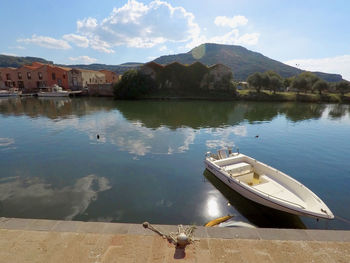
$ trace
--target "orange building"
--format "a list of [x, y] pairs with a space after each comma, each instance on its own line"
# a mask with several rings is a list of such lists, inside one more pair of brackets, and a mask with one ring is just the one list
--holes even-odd
[[26, 65], [19, 68], [0, 68], [0, 88], [8, 88], [15, 87], [21, 90], [35, 90], [42, 87], [49, 87], [55, 85], [55, 84], [60, 86], [64, 89], [68, 89], [68, 71], [71, 69], [47, 64], [43, 64], [35, 61], [32, 65]]
[[15, 78], [16, 72], [16, 68], [12, 68], [8, 67], [9, 68], [0, 68], [0, 89], [10, 89], [8, 88], [16, 87], [16, 76]]
[[99, 70], [99, 72], [103, 73], [105, 76], [106, 82], [107, 84], [111, 83], [112, 84], [117, 83], [120, 79], [120, 75], [119, 75], [114, 72], [107, 70]]

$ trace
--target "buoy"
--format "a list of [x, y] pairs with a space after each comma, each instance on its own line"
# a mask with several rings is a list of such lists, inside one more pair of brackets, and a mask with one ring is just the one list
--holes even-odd
[[204, 225], [207, 227], [211, 227], [219, 224], [228, 220], [232, 218], [234, 216], [229, 215], [227, 216], [226, 216], [218, 218], [215, 219], [210, 221], [206, 224]]
[[259, 138], [259, 135], [256, 135], [255, 138]]
[[98, 133], [97, 135], [97, 139], [100, 139], [100, 135]]

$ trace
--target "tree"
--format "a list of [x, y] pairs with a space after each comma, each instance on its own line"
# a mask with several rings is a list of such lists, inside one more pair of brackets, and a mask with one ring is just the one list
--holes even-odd
[[342, 81], [337, 83], [336, 82], [335, 88], [337, 92], [341, 93], [341, 94], [343, 97], [345, 93], [350, 92], [350, 83], [347, 81]]
[[253, 86], [259, 94], [260, 90], [264, 87], [267, 88], [269, 83], [269, 79], [267, 75], [267, 74], [262, 73], [258, 72], [253, 74], [248, 77], [247, 81], [249, 84], [249, 86]]
[[319, 78], [314, 74], [310, 72], [304, 72], [295, 77], [292, 83], [292, 87], [297, 90], [298, 94], [299, 94], [300, 91], [304, 91], [306, 94], [309, 89], [311, 91], [314, 84]]
[[141, 97], [151, 92], [155, 88], [155, 83], [151, 77], [147, 75], [143, 74], [136, 70], [129, 70], [122, 75], [122, 79], [114, 86], [114, 94], [117, 99], [136, 99]]
[[319, 79], [320, 80], [316, 81], [312, 87], [312, 90], [318, 90], [318, 91], [320, 95], [323, 93], [321, 92], [329, 89], [329, 85], [326, 81]]
[[269, 81], [269, 89], [273, 91], [273, 94], [275, 94], [277, 90], [283, 86], [283, 84], [282, 79], [275, 76], [272, 76]]
[[291, 85], [294, 79], [294, 77], [289, 77], [291, 78], [285, 78], [283, 82], [285, 88], [287, 88], [291, 87]]
[[307, 93], [307, 91], [312, 91], [312, 87], [319, 79], [316, 75], [310, 72], [304, 72], [300, 74], [299, 75], [299, 76], [305, 78], [307, 82], [307, 85], [305, 87], [305, 93]]
[[264, 73], [268, 78], [268, 86], [269, 90], [273, 91], [274, 95], [276, 91], [276, 90], [282, 87], [283, 85], [283, 80], [281, 76], [277, 73], [271, 70]]

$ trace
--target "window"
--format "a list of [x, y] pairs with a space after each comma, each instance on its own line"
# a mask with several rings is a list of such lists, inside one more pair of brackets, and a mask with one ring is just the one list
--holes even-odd
[[11, 76], [8, 72], [6, 75], [6, 80], [11, 80]]
[[55, 73], [52, 73], [52, 80], [55, 80], [56, 78], [56, 77]]
[[0, 81], [2, 81], [2, 76], [0, 71]]
[[18, 72], [18, 79], [22, 79], [22, 73], [20, 72]]
[[65, 74], [63, 74], [63, 79], [65, 79]]
[[91, 77], [89, 80], [89, 83], [91, 83]]
[[30, 80], [31, 78], [31, 72], [27, 72], [27, 79]]
[[38, 72], [38, 77], [41, 81], [43, 77], [42, 75], [42, 72]]

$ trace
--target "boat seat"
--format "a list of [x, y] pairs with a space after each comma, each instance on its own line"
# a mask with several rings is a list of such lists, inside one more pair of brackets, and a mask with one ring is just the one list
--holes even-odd
[[249, 164], [245, 162], [239, 162], [241, 163], [231, 164], [233, 165], [228, 165], [222, 168], [226, 171], [232, 176], [239, 176], [244, 174], [249, 173], [253, 171], [253, 167]]
[[228, 157], [227, 154], [226, 150], [222, 149], [223, 150], [218, 150], [218, 155], [219, 159], [224, 159]]

